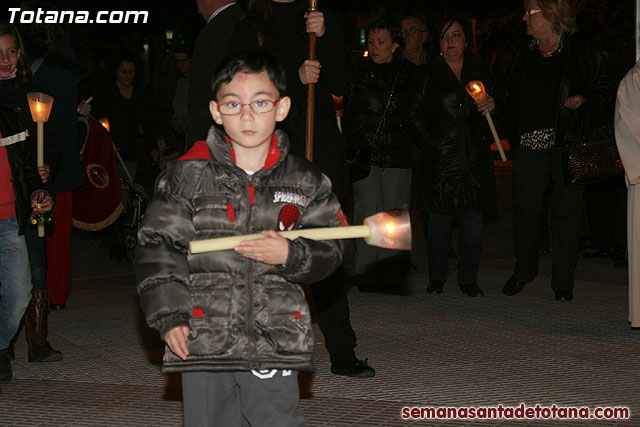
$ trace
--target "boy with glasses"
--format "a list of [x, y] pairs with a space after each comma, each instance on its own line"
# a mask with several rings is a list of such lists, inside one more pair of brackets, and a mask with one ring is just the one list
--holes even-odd
[[[253, 425], [304, 426], [305, 420], [299, 405], [298, 371], [310, 369], [313, 340], [310, 315], [300, 284], [318, 281], [332, 273], [342, 262], [342, 244], [337, 241], [287, 240], [275, 232], [285, 230], [346, 225], [340, 205], [332, 192], [330, 180], [302, 158], [288, 154], [288, 136], [274, 127], [287, 116], [291, 101], [285, 94], [285, 74], [278, 62], [265, 52], [245, 51], [228, 57], [221, 62], [213, 78], [210, 112], [215, 122], [223, 126], [224, 132], [212, 126], [206, 141], [199, 141], [185, 156], [170, 164], [158, 180], [156, 194], [148, 209], [140, 229], [136, 271], [139, 295], [148, 323], [159, 331], [167, 344], [163, 372], [182, 372], [185, 425]], [[192, 255], [187, 252], [191, 240], [255, 233], [261, 231], [264, 239], [243, 242], [232, 250]]]

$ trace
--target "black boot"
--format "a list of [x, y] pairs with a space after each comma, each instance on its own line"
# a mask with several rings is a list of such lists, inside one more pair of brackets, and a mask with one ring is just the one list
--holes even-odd
[[0, 384], [5, 384], [11, 382], [12, 378], [12, 370], [10, 358], [8, 352], [8, 348], [6, 349], [0, 350]]
[[32, 291], [32, 297], [25, 314], [25, 322], [26, 334], [28, 345], [28, 362], [45, 362], [60, 361], [63, 357], [61, 352], [53, 349], [50, 345], [47, 340], [48, 327], [47, 322], [48, 313], [47, 308], [47, 291]]

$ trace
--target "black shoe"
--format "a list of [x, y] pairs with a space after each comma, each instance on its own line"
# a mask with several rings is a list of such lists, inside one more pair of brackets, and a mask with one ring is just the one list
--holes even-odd
[[484, 296], [484, 294], [482, 290], [478, 287], [477, 283], [474, 282], [474, 283], [466, 285], [460, 285], [460, 287], [463, 293], [464, 294], [470, 297], [483, 296]]
[[510, 296], [516, 295], [522, 291], [526, 283], [527, 282], [521, 282], [516, 279], [515, 276], [511, 276], [504, 286], [502, 290], [503, 294]]
[[609, 257], [609, 253], [607, 250], [601, 249], [590, 248], [585, 250], [582, 253], [582, 257], [585, 258], [589, 259], [596, 258], [605, 258]]
[[49, 306], [51, 311], [61, 310], [65, 309], [65, 304], [58, 304], [50, 303]]
[[554, 291], [555, 295], [555, 300], [558, 301], [571, 301], [573, 297], [572, 291]]
[[432, 294], [441, 294], [443, 290], [443, 286], [445, 282], [446, 281], [440, 280], [433, 280], [429, 282], [429, 286], [427, 288], [427, 293]]
[[377, 291], [377, 289], [371, 286], [363, 285], [358, 285], [358, 288], [361, 293], [373, 293]]
[[346, 376], [356, 378], [371, 378], [375, 376], [375, 371], [372, 367], [368, 365], [368, 359], [362, 360], [356, 359], [355, 364], [348, 366], [343, 366], [332, 364], [331, 369], [331, 373], [335, 375]]
[[12, 378], [12, 369], [8, 349], [0, 350], [0, 384], [5, 384], [11, 382]]

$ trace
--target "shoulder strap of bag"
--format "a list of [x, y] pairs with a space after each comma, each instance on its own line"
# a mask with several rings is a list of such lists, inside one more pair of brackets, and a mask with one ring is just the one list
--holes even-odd
[[372, 144], [376, 139], [381, 127], [389, 107], [394, 91], [398, 76], [399, 72], [400, 71], [396, 71], [385, 108], [380, 120], [373, 138], [371, 141]]

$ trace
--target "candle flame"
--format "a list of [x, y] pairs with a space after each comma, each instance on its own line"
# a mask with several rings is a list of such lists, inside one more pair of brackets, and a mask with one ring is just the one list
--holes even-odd
[[385, 224], [385, 226], [388, 235], [394, 235], [396, 231], [397, 230], [396, 225], [393, 221], [390, 221]]
[[368, 57], [369, 55], [369, 54], [368, 50], [365, 50], [363, 54], [363, 57]]
[[42, 110], [42, 106], [40, 102], [38, 101], [36, 101], [36, 110], [37, 112], [41, 112]]
[[107, 118], [103, 118], [99, 120], [99, 122], [109, 133], [110, 131], [110, 127], [109, 122]]

